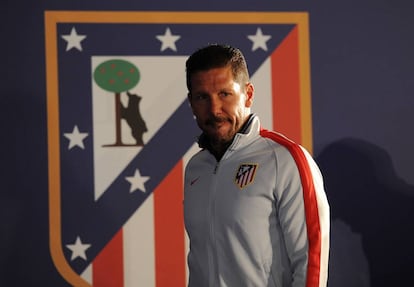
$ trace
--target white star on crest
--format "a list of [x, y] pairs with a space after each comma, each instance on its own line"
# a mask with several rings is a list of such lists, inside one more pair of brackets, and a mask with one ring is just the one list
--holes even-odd
[[83, 244], [79, 236], [78, 235], [74, 244], [67, 244], [66, 247], [72, 251], [71, 260], [72, 261], [78, 257], [80, 257], [85, 260], [87, 260], [86, 253], [86, 251], [89, 247], [90, 249], [91, 244]]
[[156, 38], [160, 41], [162, 42], [161, 50], [159, 51], [163, 51], [169, 48], [173, 50], [173, 51], [177, 51], [177, 49], [175, 43], [177, 40], [181, 38], [181, 36], [177, 35], [172, 35], [170, 30], [171, 29], [167, 27], [164, 35], [157, 35]]
[[146, 190], [144, 184], [151, 178], [147, 176], [141, 176], [140, 172], [137, 168], [134, 175], [129, 177], [125, 177], [126, 180], [131, 183], [130, 189], [130, 193], [131, 193], [138, 189], [144, 192], [146, 192]]
[[73, 129], [72, 133], [64, 133], [64, 136], [69, 139], [69, 144], [68, 148], [69, 150], [74, 147], [78, 145], [81, 149], [85, 149], [84, 148], [83, 140], [88, 136], [88, 133], [80, 133], [78, 128], [76, 124]]
[[254, 51], [259, 48], [261, 48], [265, 51], [267, 51], [267, 46], [266, 42], [272, 37], [269, 35], [263, 35], [261, 28], [257, 28], [256, 34], [254, 35], [249, 35], [247, 36], [249, 40], [250, 40], [253, 42], [252, 51]]
[[86, 35], [78, 35], [75, 28], [73, 26], [71, 32], [69, 35], [62, 35], [61, 37], [66, 41], [67, 41], [66, 51], [71, 50], [69, 49], [75, 48], [79, 50], [80, 51], [82, 51], [81, 41], [83, 41], [86, 37]]

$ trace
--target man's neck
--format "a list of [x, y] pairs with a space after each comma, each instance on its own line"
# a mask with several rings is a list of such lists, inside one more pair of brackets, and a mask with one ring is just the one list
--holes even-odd
[[221, 161], [220, 160], [223, 156], [227, 150], [230, 145], [231, 145], [232, 141], [225, 143], [211, 143], [210, 141], [210, 151], [215, 157], [217, 161]]

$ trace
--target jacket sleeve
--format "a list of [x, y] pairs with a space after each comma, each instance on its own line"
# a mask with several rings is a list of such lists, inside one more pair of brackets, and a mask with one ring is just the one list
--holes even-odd
[[277, 159], [277, 204], [278, 216], [285, 242], [286, 249], [289, 257], [293, 279], [292, 286], [297, 287], [321, 287], [327, 284], [329, 241], [329, 206], [324, 189], [322, 176], [316, 164], [308, 152], [300, 146], [292, 142], [288, 141], [283, 146], [289, 151], [285, 153], [279, 153]]

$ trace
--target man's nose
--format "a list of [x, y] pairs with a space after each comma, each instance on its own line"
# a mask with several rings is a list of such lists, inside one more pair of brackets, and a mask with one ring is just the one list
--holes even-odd
[[222, 108], [222, 104], [221, 100], [217, 97], [211, 97], [210, 100], [210, 112], [215, 115], [220, 113]]

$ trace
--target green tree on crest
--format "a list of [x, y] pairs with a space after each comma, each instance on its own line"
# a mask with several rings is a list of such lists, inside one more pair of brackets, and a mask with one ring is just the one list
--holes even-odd
[[[137, 67], [133, 64], [127, 61], [119, 59], [112, 59], [107, 61], [106, 61], [97, 66], [93, 74], [94, 80], [98, 86], [107, 91], [115, 93], [115, 104], [116, 138], [115, 143], [111, 146], [123, 146], [121, 134], [121, 119], [124, 118], [131, 128], [133, 135], [137, 142], [137, 145], [143, 145], [142, 136], [143, 132], [147, 131], [146, 126], [139, 112], [138, 105], [141, 97], [129, 93], [128, 91], [136, 86], [140, 79], [140, 73]], [[126, 91], [129, 98], [130, 103], [133, 103], [137, 106], [124, 108], [121, 102], [121, 93]]]

